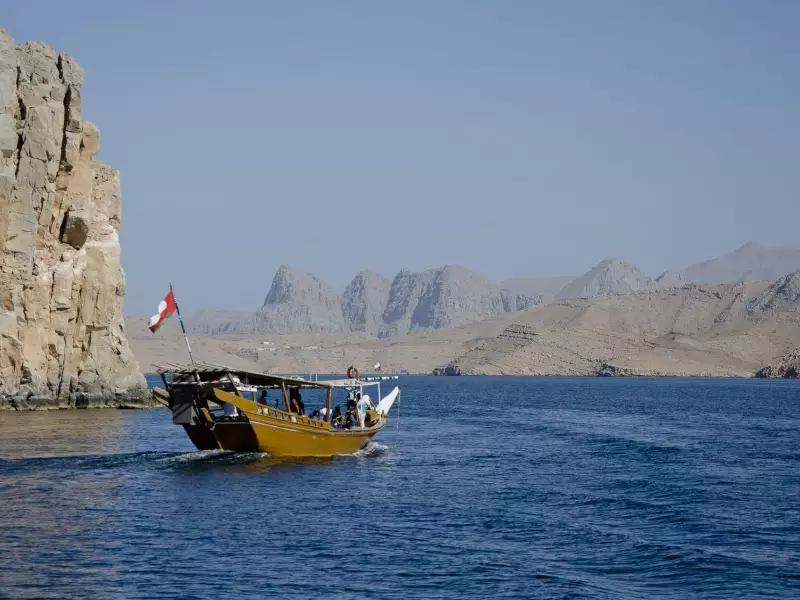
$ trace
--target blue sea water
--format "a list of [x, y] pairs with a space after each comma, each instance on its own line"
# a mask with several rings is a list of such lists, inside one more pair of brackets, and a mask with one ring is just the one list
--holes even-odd
[[800, 384], [792, 381], [407, 377], [401, 380], [401, 415], [360, 454], [328, 460], [278, 460], [265, 456], [196, 451], [165, 409], [138, 411], [98, 410], [0, 414], [0, 598], [795, 598], [800, 597]]

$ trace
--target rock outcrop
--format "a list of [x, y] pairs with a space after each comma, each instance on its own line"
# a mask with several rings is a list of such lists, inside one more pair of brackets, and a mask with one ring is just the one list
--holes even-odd
[[765, 313], [779, 311], [800, 311], [800, 270], [782, 277], [772, 284], [761, 294], [752, 300], [748, 307], [749, 312], [752, 314]]
[[785, 354], [778, 362], [776, 366], [768, 365], [757, 370], [754, 376], [757, 378], [778, 378], [795, 379], [800, 377], [800, 350], [794, 350]]
[[446, 266], [442, 268], [418, 273], [402, 270], [395, 278], [390, 289], [388, 303], [382, 317], [383, 324], [379, 337], [389, 337], [422, 331], [429, 331], [459, 326], [484, 320], [505, 312], [501, 290], [477, 274], [457, 266]]
[[372, 336], [378, 336], [382, 323], [382, 314], [388, 304], [391, 282], [380, 274], [373, 271], [366, 270], [357, 274], [344, 291], [341, 302], [344, 320], [352, 331], [364, 332]]
[[276, 332], [299, 332], [322, 333], [341, 332], [346, 330], [340, 299], [332, 287], [312, 274], [298, 271], [283, 264], [277, 271], [263, 305], [255, 314], [255, 326], [257, 331]]
[[119, 233], [121, 199], [119, 173], [94, 159], [100, 143], [97, 127], [82, 118], [82, 68], [70, 57], [38, 42], [17, 46], [6, 32], [0, 29], [0, 408], [25, 408], [127, 404], [144, 393], [145, 383], [126, 340], [122, 309], [126, 288], [120, 261]]
[[800, 248], [769, 248], [754, 242], [750, 242], [732, 252], [719, 257], [694, 264], [682, 271], [682, 275], [691, 281], [698, 283], [734, 283], [743, 281], [754, 280], [772, 281], [789, 273], [800, 269]]

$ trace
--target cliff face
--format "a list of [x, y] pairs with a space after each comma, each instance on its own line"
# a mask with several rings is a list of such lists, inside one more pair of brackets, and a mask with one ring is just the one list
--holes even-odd
[[390, 289], [387, 306], [383, 314], [383, 324], [379, 337], [389, 337], [422, 331], [429, 331], [469, 324], [490, 318], [505, 312], [502, 291], [483, 278], [464, 268], [451, 265], [418, 273], [403, 270], [395, 277]]
[[390, 287], [391, 283], [380, 274], [369, 270], [365, 270], [357, 274], [344, 291], [342, 298], [342, 304], [343, 316], [351, 331], [362, 331], [374, 336], [380, 332], [382, 314], [388, 302]]
[[298, 271], [285, 265], [280, 267], [275, 276], [263, 306], [255, 314], [256, 331], [299, 331], [315, 333], [327, 333], [344, 331], [345, 327], [340, 299], [333, 288], [312, 274]]
[[104, 404], [126, 402], [142, 393], [145, 382], [129, 348], [121, 313], [126, 281], [120, 265], [119, 231], [121, 199], [119, 173], [94, 159], [100, 143], [97, 127], [81, 117], [82, 70], [72, 58], [38, 42], [17, 46], [6, 32], [0, 29], [0, 408]]

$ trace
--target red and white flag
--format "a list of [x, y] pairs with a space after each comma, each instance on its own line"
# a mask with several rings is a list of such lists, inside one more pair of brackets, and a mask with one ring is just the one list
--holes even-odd
[[379, 362], [374, 365], [374, 369], [377, 371], [381, 371], [382, 366], [380, 362]]
[[175, 313], [177, 309], [175, 298], [172, 289], [160, 303], [158, 307], [158, 314], [151, 316], [149, 323], [149, 329], [154, 333], [160, 328], [164, 321]]

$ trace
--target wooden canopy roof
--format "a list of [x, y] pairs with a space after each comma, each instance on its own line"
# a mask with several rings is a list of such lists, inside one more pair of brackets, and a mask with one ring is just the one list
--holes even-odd
[[215, 379], [229, 375], [237, 377], [241, 383], [261, 387], [280, 387], [284, 385], [291, 387], [320, 388], [355, 387], [374, 385], [378, 382], [367, 382], [356, 379], [348, 379], [312, 381], [299, 378], [247, 371], [213, 363], [203, 362], [197, 362], [193, 364], [186, 364], [166, 363], [166, 365], [155, 365], [157, 373], [167, 375], [197, 375], [200, 382], [209, 382]]

